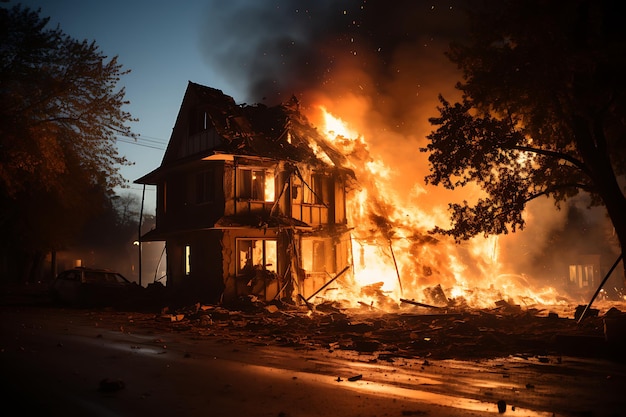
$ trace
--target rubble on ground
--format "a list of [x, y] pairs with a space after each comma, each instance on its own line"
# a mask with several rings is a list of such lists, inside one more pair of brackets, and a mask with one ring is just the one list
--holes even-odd
[[[329, 301], [318, 304], [296, 305], [277, 302], [265, 303], [248, 298], [239, 305], [228, 308], [218, 305], [204, 305], [199, 303], [171, 311], [166, 307], [160, 314], [132, 313], [133, 325], [178, 333], [190, 333], [199, 338], [215, 338], [226, 343], [245, 342], [259, 346], [281, 346], [299, 349], [317, 350], [321, 349], [331, 352], [350, 352], [361, 355], [369, 355], [370, 359], [393, 362], [396, 358], [470, 359], [489, 358], [513, 355], [525, 357], [540, 357], [567, 355], [594, 356], [612, 354], [611, 346], [606, 341], [603, 315], [592, 315], [580, 323], [575, 320], [544, 309], [519, 306], [504, 300], [497, 301], [492, 308], [482, 308], [431, 306], [427, 304], [406, 302], [393, 312], [386, 312], [363, 302], [357, 307], [344, 308], [340, 302]], [[611, 314], [614, 318], [618, 314], [613, 310]]]

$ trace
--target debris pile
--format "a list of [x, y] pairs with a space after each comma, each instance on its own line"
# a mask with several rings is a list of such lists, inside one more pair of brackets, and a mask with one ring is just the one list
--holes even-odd
[[[493, 308], [479, 309], [433, 306], [408, 300], [395, 312], [384, 312], [366, 304], [356, 308], [344, 308], [337, 302], [326, 302], [316, 305], [296, 306], [277, 302], [268, 304], [250, 300], [236, 309], [213, 305], [197, 304], [172, 311], [165, 309], [159, 314], [132, 314], [133, 325], [165, 332], [190, 333], [199, 338], [216, 338], [226, 343], [245, 342], [260, 346], [279, 346], [311, 350], [323, 349], [332, 352], [350, 352], [362, 355], [370, 355], [371, 360], [382, 360], [392, 362], [397, 358], [470, 359], [489, 358], [513, 355], [522, 356], [572, 355], [593, 356], [609, 354], [612, 346], [607, 343], [603, 315], [590, 316], [582, 323], [542, 309], [524, 308], [503, 300], [496, 302]], [[613, 308], [612, 316], [618, 315]]]

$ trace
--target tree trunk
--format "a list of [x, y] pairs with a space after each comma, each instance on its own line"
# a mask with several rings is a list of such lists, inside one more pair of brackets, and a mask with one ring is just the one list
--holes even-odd
[[[576, 134], [576, 140], [584, 162], [589, 169], [593, 183], [606, 208], [618, 239], [622, 256], [626, 250], [626, 197], [623, 193], [611, 164], [609, 152], [606, 146], [607, 143], [602, 126], [601, 119], [597, 119], [591, 127], [580, 118], [575, 118]], [[626, 261], [622, 260], [623, 281], [626, 286]]]
[[626, 284], [626, 260], [626, 250], [626, 199], [620, 191], [618, 194], [603, 196], [604, 201], [610, 218], [612, 222], [620, 245], [620, 249], [623, 256], [622, 265], [622, 269], [625, 286]]
[[[625, 255], [626, 247], [626, 198], [622, 192], [608, 158], [606, 163], [599, 166], [594, 167], [594, 173], [598, 178], [596, 186], [605, 205], [618, 239], [622, 255]], [[622, 259], [622, 265], [623, 281], [626, 286], [626, 262]]]

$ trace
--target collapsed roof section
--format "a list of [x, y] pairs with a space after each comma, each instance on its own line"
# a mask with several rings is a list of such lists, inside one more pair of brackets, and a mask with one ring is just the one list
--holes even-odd
[[[299, 101], [293, 96], [288, 102], [271, 107], [261, 104], [249, 105], [245, 104], [237, 105], [232, 97], [226, 95], [220, 90], [189, 82], [184, 102], [194, 103], [194, 109], [181, 109], [176, 124], [183, 123], [184, 112], [194, 111], [205, 129], [213, 128], [219, 139], [210, 147], [199, 149], [197, 153], [204, 157], [211, 154], [224, 154], [265, 157], [273, 159], [305, 163], [312, 165], [341, 167], [345, 165], [345, 157], [333, 147], [317, 130], [300, 111]], [[164, 165], [180, 158], [175, 150], [179, 145], [178, 141], [173, 137], [166, 151], [163, 161]]]

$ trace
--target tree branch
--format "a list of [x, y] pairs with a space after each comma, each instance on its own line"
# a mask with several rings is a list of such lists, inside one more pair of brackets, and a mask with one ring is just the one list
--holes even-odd
[[514, 145], [509, 148], [529, 152], [564, 160], [572, 164], [584, 172], [588, 175], [592, 174], [585, 165], [585, 164], [577, 159], [565, 153], [548, 150], [526, 146], [518, 145]]

